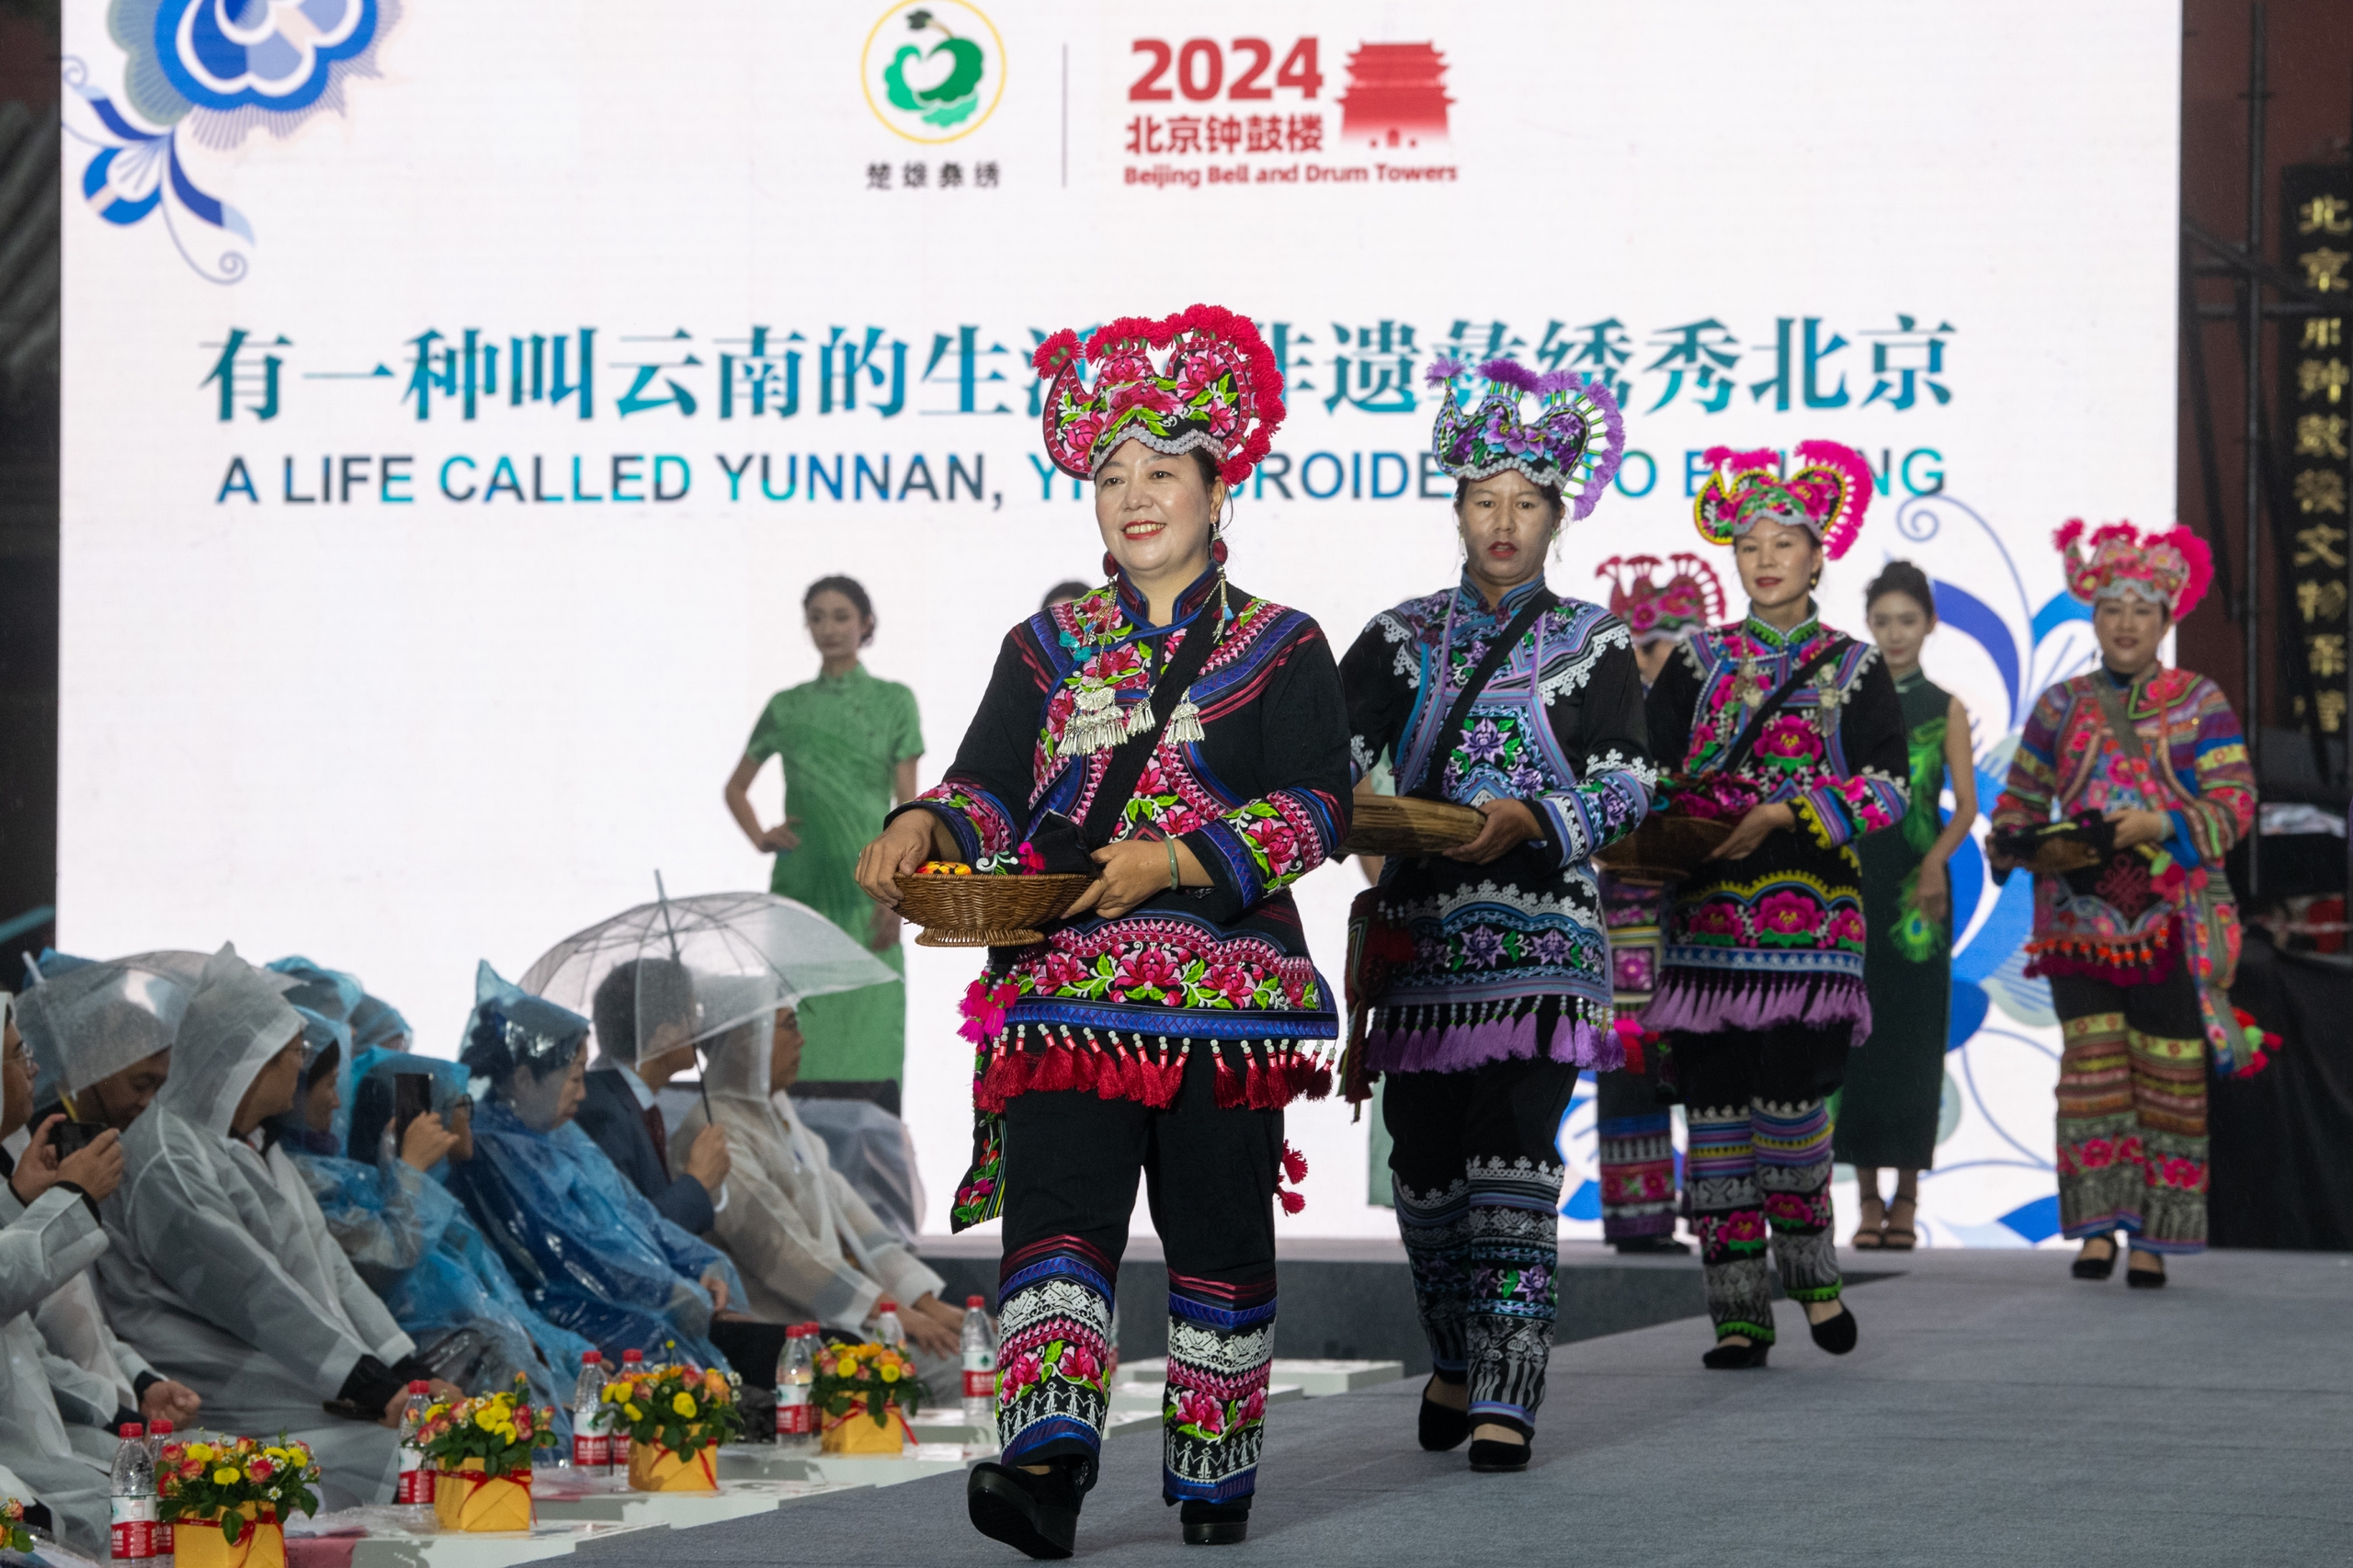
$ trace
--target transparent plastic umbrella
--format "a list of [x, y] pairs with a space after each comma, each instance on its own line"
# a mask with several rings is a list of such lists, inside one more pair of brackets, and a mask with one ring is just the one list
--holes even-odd
[[542, 955], [521, 978], [521, 988], [588, 1017], [601, 1052], [631, 1065], [708, 1039], [780, 1006], [796, 1006], [808, 997], [896, 981], [897, 973], [814, 909], [772, 893], [728, 892], [669, 899], [663, 896], [568, 937]]

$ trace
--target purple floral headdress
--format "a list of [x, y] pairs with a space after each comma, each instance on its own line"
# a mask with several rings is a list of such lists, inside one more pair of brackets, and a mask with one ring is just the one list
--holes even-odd
[[[1442, 469], [1459, 480], [1479, 480], [1514, 468], [1538, 485], [1557, 486], [1573, 522], [1589, 515], [1617, 471], [1625, 446], [1619, 402], [1605, 384], [1571, 371], [1539, 373], [1511, 359], [1495, 358], [1478, 367], [1476, 373], [1489, 383], [1488, 394], [1467, 414], [1456, 397], [1455, 382], [1472, 370], [1464, 361], [1441, 357], [1428, 367], [1427, 381], [1444, 390], [1433, 430], [1432, 451]], [[1523, 418], [1519, 410], [1522, 394], [1534, 394], [1540, 401], [1533, 417]]]

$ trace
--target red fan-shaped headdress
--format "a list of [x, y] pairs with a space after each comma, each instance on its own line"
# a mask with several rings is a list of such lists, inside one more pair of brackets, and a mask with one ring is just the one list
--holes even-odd
[[[1658, 641], [1677, 641], [1705, 625], [1722, 619], [1725, 607], [1722, 587], [1714, 573], [1694, 554], [1677, 551], [1665, 562], [1650, 554], [1611, 558], [1597, 567], [1596, 576], [1608, 578], [1612, 585], [1608, 608], [1627, 624], [1638, 647]], [[1663, 584], [1656, 579], [1661, 567], [1671, 564], [1672, 572]]]
[[[1220, 474], [1230, 487], [1242, 482], [1269, 449], [1273, 432], [1283, 420], [1282, 378], [1271, 353], [1247, 318], [1216, 306], [1198, 304], [1159, 322], [1127, 317], [1105, 324], [1082, 346], [1074, 332], [1064, 328], [1038, 347], [1032, 364], [1051, 382], [1042, 404], [1045, 449], [1058, 468], [1076, 477], [1089, 480], [1109, 454], [1127, 439], [1139, 439], [1154, 450], [1173, 455], [1205, 447], [1218, 460]], [[1092, 388], [1082, 383], [1082, 365], [1095, 369]]]
[[1806, 528], [1814, 534], [1830, 561], [1841, 558], [1858, 535], [1875, 489], [1870, 469], [1860, 454], [1842, 444], [1807, 440], [1794, 449], [1801, 466], [1784, 479], [1780, 472], [1780, 454], [1772, 449], [1738, 452], [1724, 447], [1711, 448], [1704, 455], [1713, 471], [1702, 484], [1695, 505], [1695, 523], [1702, 538], [1711, 544], [1727, 545], [1763, 518]]
[[[2082, 519], [2071, 519], [2054, 534], [2054, 545], [2065, 557], [2067, 586], [2075, 597], [2088, 605], [2102, 597], [2135, 597], [2167, 607], [2176, 620], [2188, 614], [2205, 593], [2212, 578], [2211, 554], [2206, 542], [2185, 525], [2143, 534], [2127, 520], [2102, 525], [2085, 538], [2086, 526]], [[2079, 546], [2085, 541], [2091, 545], [2088, 559]]]

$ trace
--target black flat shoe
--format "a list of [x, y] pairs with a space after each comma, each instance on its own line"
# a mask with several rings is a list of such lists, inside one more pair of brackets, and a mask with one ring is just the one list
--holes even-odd
[[1470, 1469], [1473, 1471], [1490, 1473], [1518, 1472], [1529, 1467], [1532, 1446], [1527, 1442], [1514, 1443], [1492, 1439], [1475, 1439], [1471, 1444], [1468, 1457]]
[[2145, 1254], [2140, 1256], [2159, 1257], [2158, 1267], [2153, 1269], [2127, 1267], [2127, 1285], [2134, 1289], [2163, 1289], [2166, 1283], [2166, 1275], [2160, 1255]]
[[1741, 1344], [1722, 1343], [1702, 1355], [1703, 1366], [1711, 1369], [1742, 1369], [1765, 1368], [1771, 1347], [1769, 1344]]
[[1858, 1338], [1858, 1324], [1853, 1313], [1843, 1306], [1836, 1317], [1808, 1324], [1813, 1342], [1819, 1348], [1832, 1355], [1846, 1355], [1855, 1347]]
[[1183, 1542], [1188, 1545], [1220, 1545], [1239, 1544], [1246, 1539], [1251, 1500], [1247, 1498], [1222, 1504], [1188, 1500], [1180, 1506]]
[[1652, 1235], [1618, 1240], [1611, 1244], [1620, 1255], [1688, 1255], [1691, 1250], [1690, 1244], [1671, 1235]]
[[1080, 1496], [1065, 1467], [1058, 1466], [1043, 1476], [993, 1462], [974, 1464], [968, 1476], [968, 1513], [973, 1526], [983, 1534], [1015, 1548], [1033, 1559], [1064, 1559], [1074, 1554]]
[[2107, 1280], [2112, 1275], [2117, 1260], [2118, 1249], [2111, 1241], [2107, 1256], [2098, 1259], [2079, 1256], [2071, 1265], [2071, 1274], [2075, 1278], [2096, 1281]]
[[1419, 1403], [1417, 1441], [1423, 1449], [1435, 1452], [1450, 1450], [1459, 1446], [1468, 1437], [1472, 1426], [1467, 1411], [1459, 1411], [1429, 1400], [1427, 1387]]

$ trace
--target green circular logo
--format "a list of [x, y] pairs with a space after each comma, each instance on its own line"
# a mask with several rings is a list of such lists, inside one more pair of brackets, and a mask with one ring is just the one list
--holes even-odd
[[900, 136], [920, 142], [946, 142], [964, 136], [989, 119], [1002, 95], [1006, 75], [1004, 46], [991, 21], [977, 8], [960, 0], [910, 0], [885, 12], [870, 32], [861, 57], [862, 82], [869, 105], [882, 122]]

